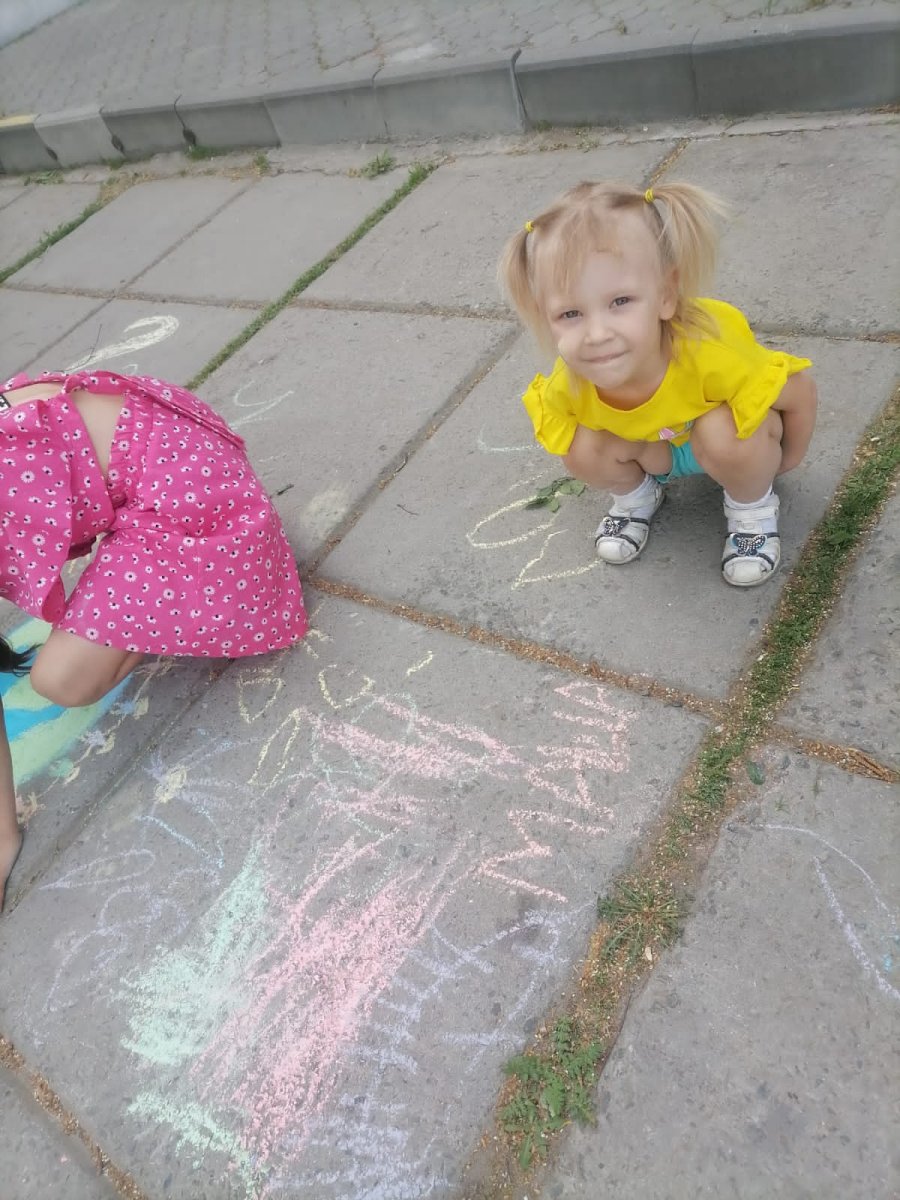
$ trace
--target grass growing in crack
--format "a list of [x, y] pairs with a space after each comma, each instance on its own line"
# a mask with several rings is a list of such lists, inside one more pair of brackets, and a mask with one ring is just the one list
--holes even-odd
[[506, 1131], [520, 1138], [519, 1163], [524, 1169], [546, 1153], [548, 1138], [574, 1119], [586, 1121], [591, 1119], [590, 1091], [596, 1075], [596, 1065], [602, 1055], [602, 1046], [596, 1041], [582, 1042], [573, 1018], [564, 1016], [557, 1021], [552, 1030], [547, 1051], [541, 1055], [527, 1053], [512, 1059], [505, 1067], [506, 1073], [517, 1081], [518, 1086], [513, 1097], [500, 1113], [500, 1121]]
[[234, 152], [232, 148], [214, 147], [205, 146], [197, 144], [189, 144], [185, 147], [184, 154], [189, 160], [194, 162], [207, 160], [228, 155]]
[[396, 159], [389, 151], [385, 151], [375, 157], [358, 170], [358, 174], [370, 179], [375, 178], [392, 170], [396, 164]]
[[100, 199], [87, 206], [77, 217], [46, 234], [35, 247], [10, 266], [0, 272], [0, 285], [35, 259], [39, 257], [48, 249], [77, 228], [96, 212], [104, 206], [105, 201]]
[[259, 151], [254, 155], [253, 162], [253, 167], [259, 175], [267, 175], [271, 173], [271, 166], [267, 154], [263, 151]]
[[268, 306], [200, 370], [186, 385], [191, 390], [195, 390], [289, 304], [357, 243], [412, 191], [436, 169], [437, 163], [429, 164], [416, 164], [410, 168], [406, 181], [381, 205], [375, 210], [333, 250], [301, 276], [282, 296]]
[[26, 175], [22, 180], [23, 185], [55, 185], [63, 182], [63, 171], [59, 168], [45, 170], [36, 174]]
[[597, 909], [599, 918], [610, 926], [610, 932], [602, 944], [601, 959], [607, 964], [620, 953], [624, 953], [626, 964], [631, 966], [643, 957], [652, 962], [652, 947], [662, 948], [671, 944], [677, 935], [682, 915], [679, 903], [670, 886], [663, 881], [638, 880], [620, 882], [612, 896], [598, 899]]

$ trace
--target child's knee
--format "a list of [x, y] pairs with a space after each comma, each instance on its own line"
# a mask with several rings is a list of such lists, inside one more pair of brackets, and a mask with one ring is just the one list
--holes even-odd
[[32, 667], [29, 678], [32, 689], [40, 696], [61, 707], [82, 707], [97, 702], [105, 693], [103, 689], [98, 687], [95, 680], [85, 678], [65, 669], [63, 665], [55, 660], [39, 654]]
[[718, 465], [726, 464], [731, 465], [752, 462], [757, 455], [765, 450], [772, 441], [780, 443], [783, 431], [781, 417], [776, 411], [770, 410], [759, 427], [750, 437], [740, 438], [730, 409], [724, 403], [696, 421], [691, 436], [691, 445], [698, 463], [708, 471], [711, 464]]
[[576, 478], [593, 474], [598, 464], [607, 461], [612, 464], [617, 461], [616, 447], [623, 447], [627, 444], [615, 435], [603, 430], [592, 430], [580, 425], [576, 430], [569, 452], [561, 458], [568, 472]]

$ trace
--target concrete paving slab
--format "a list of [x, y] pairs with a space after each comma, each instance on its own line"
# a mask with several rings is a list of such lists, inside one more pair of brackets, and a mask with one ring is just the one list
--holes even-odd
[[[94, 299], [95, 311], [72, 331], [33, 359], [31, 365], [46, 369], [80, 369], [97, 366], [124, 374], [150, 374], [184, 384], [256, 316], [255, 310], [143, 300], [115, 300], [105, 304]], [[22, 292], [17, 294], [27, 298], [36, 294]]]
[[12, 179], [4, 179], [0, 178], [0, 209], [3, 209], [20, 197], [24, 184], [21, 178], [16, 177]]
[[862, 553], [817, 645], [799, 687], [781, 713], [782, 721], [810, 737], [854, 746], [900, 768], [900, 549], [900, 497], [892, 499]]
[[[720, 490], [706, 476], [677, 481], [654, 524], [650, 544], [638, 562], [619, 569], [596, 560], [592, 536], [609, 503], [604, 495], [563, 496], [558, 513], [524, 507], [538, 488], [566, 474], [563, 466], [534, 443], [531, 425], [518, 399], [536, 369], [531, 349], [523, 340], [482, 382], [373, 503], [357, 525], [321, 564], [321, 573], [384, 597], [541, 642], [625, 673], [646, 673], [671, 685], [714, 696], [724, 696], [779, 597], [779, 583], [740, 592], [722, 583], [719, 566], [725, 532]], [[808, 339], [776, 343], [813, 358], [820, 387], [820, 415], [810, 461], [780, 482], [783, 581], [812, 525], [820, 518], [864, 428], [892, 392], [900, 351], [897, 347]]]
[[625, 1025], [599, 1084], [597, 1127], [572, 1130], [540, 1192], [548, 1200], [579, 1200], [588, 1195], [610, 1195], [619, 1200], [672, 1200], [676, 1197], [732, 1197], [736, 1200], [800, 1200], [807, 1197], [865, 1197], [869, 1200], [894, 1200], [900, 1179], [896, 1132], [900, 1109], [900, 1060], [896, 1036], [900, 981], [900, 888], [896, 865], [900, 844], [896, 788], [844, 774], [832, 767], [773, 750], [761, 759], [767, 781], [729, 823], [706, 871], [703, 888], [680, 945], [665, 955], [642, 993], [631, 1005]]
[[307, 270], [340, 243], [368, 214], [381, 205], [406, 177], [392, 173], [372, 180], [303, 173], [264, 179], [253, 184], [247, 191], [137, 280], [136, 289], [172, 297], [273, 301]]
[[208, 380], [199, 390], [247, 440], [249, 455], [278, 508], [294, 551], [307, 562], [350, 514], [393, 462], [399, 470], [403, 448], [470, 379], [497, 359], [513, 329], [504, 322], [400, 314], [289, 309], [278, 316]]
[[100, 300], [81, 296], [49, 294], [40, 292], [20, 291], [4, 287], [0, 291], [0, 359], [2, 359], [4, 376], [13, 374], [35, 361], [51, 346], [103, 304]]
[[133, 186], [12, 278], [31, 285], [74, 288], [119, 289], [131, 282], [193, 230], [211, 217], [248, 187], [249, 183], [213, 178], [187, 178], [141, 183]]
[[441, 167], [376, 228], [305, 293], [314, 298], [497, 309], [502, 304], [496, 280], [496, 266], [504, 241], [530, 217], [566, 188], [584, 179], [607, 176], [644, 182], [672, 148], [673, 143], [606, 146], [587, 153], [567, 151], [458, 160]]
[[64, 183], [19, 187], [15, 202], [5, 208], [0, 231], [0, 271], [9, 267], [38, 245], [43, 237], [79, 216], [99, 195], [99, 189], [96, 185]]
[[869, 127], [779, 134], [776, 138], [747, 136], [690, 143], [667, 178], [685, 179], [721, 193], [734, 207], [734, 217], [723, 237], [718, 293], [744, 309], [751, 321], [769, 327], [839, 333], [884, 332], [899, 328], [896, 302], [898, 277], [885, 248], [900, 243], [900, 201], [896, 186], [896, 127], [877, 125]]
[[3, 1141], [0, 1147], [0, 1168], [2, 1172], [4, 1200], [93, 1200], [114, 1200], [118, 1193], [109, 1181], [96, 1170], [85, 1147], [76, 1139], [65, 1135], [58, 1124], [38, 1105], [18, 1078], [0, 1066], [0, 1110], [3, 1114]]
[[18, 990], [0, 997], [1, 1026], [118, 1164], [134, 1175], [145, 1194], [178, 1200], [255, 1195], [350, 1200], [363, 1195], [448, 1197], [493, 1105], [504, 1061], [524, 1042], [582, 953], [594, 919], [596, 894], [623, 868], [706, 727], [698, 717], [373, 612], [310, 596], [314, 628], [304, 645], [268, 660], [233, 667], [169, 737], [140, 762], [137, 773], [45, 879], [1, 924], [0, 955]]

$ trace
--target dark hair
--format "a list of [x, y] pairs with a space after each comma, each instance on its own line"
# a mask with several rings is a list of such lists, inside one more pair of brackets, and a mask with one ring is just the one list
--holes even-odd
[[22, 675], [27, 674], [34, 651], [34, 647], [22, 652], [18, 652], [0, 635], [0, 672], [12, 673], [16, 675]]

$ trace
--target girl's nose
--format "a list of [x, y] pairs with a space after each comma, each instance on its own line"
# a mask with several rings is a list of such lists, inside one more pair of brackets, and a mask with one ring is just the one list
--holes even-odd
[[594, 344], [601, 343], [608, 339], [609, 332], [606, 320], [600, 313], [591, 317], [587, 325], [587, 340]]

